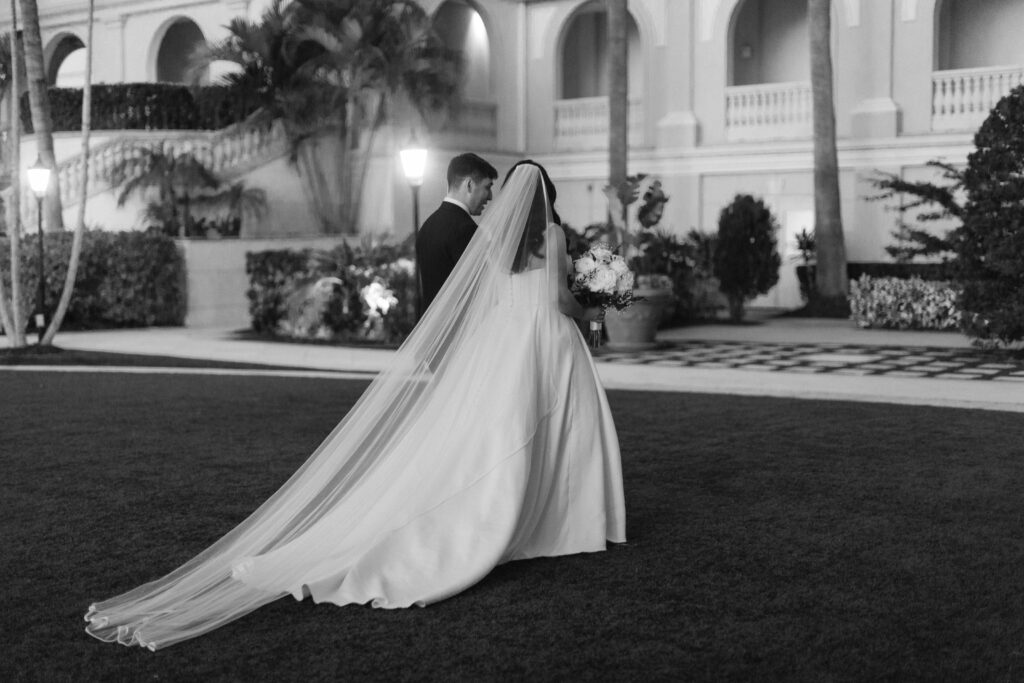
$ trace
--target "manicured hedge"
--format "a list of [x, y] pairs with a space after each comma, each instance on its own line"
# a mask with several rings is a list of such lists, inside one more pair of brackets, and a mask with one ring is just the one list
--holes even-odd
[[[257, 104], [252, 97], [227, 86], [206, 86], [194, 88], [176, 84], [155, 83], [94, 84], [92, 91], [91, 127], [96, 130], [216, 130], [243, 120], [257, 109]], [[78, 131], [81, 127], [82, 90], [78, 88], [60, 88], [52, 87], [48, 90], [50, 98], [54, 131]], [[21, 113], [24, 130], [30, 134], [33, 130], [27, 92], [21, 99]]]
[[[184, 259], [171, 238], [153, 233], [91, 230], [85, 233], [74, 293], [64, 321], [64, 329], [84, 329], [118, 327], [135, 327], [183, 324], [186, 311], [185, 272]], [[60, 296], [67, 270], [73, 235], [69, 231], [44, 235], [44, 277], [48, 317], [52, 315]], [[21, 284], [24, 309], [30, 318], [35, 306], [38, 278], [38, 238], [32, 234], [24, 236], [21, 243]], [[0, 260], [3, 264], [6, 292], [10, 293], [9, 240], [0, 237]]]
[[874, 278], [864, 274], [859, 279], [851, 281], [850, 294], [851, 317], [859, 327], [935, 330], [954, 330], [959, 328], [961, 323], [961, 313], [957, 302], [959, 293], [956, 287], [945, 281], [927, 281], [915, 276], [904, 279], [889, 277]]

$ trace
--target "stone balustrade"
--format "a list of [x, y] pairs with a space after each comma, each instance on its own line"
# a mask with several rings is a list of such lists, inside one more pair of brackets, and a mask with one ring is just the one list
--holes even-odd
[[[577, 151], [607, 148], [609, 141], [609, 117], [608, 96], [559, 100], [555, 101], [555, 149], [561, 151]], [[628, 115], [628, 135], [630, 147], [639, 147], [645, 145], [644, 124], [644, 109], [642, 100], [630, 97]]]
[[726, 87], [726, 123], [727, 139], [731, 141], [804, 138], [812, 135], [812, 98], [810, 82], [772, 83]]
[[1024, 66], [1011, 66], [934, 71], [932, 78], [932, 131], [972, 131], [982, 123], [996, 103], [1013, 88], [1024, 83]]
[[[235, 176], [256, 165], [285, 152], [287, 143], [283, 128], [279, 125], [258, 127], [249, 125], [238, 124], [219, 131], [193, 131], [186, 134], [169, 137], [163, 132], [149, 140], [134, 138], [118, 138], [92, 148], [89, 161], [89, 193], [94, 194], [111, 189], [110, 174], [117, 166], [134, 157], [140, 147], [162, 147], [166, 154], [191, 153], [212, 172], [221, 176]], [[80, 189], [84, 163], [80, 154], [58, 164], [57, 171], [60, 183], [62, 204], [67, 207], [81, 202]], [[31, 193], [25, 188], [26, 201], [31, 198]]]

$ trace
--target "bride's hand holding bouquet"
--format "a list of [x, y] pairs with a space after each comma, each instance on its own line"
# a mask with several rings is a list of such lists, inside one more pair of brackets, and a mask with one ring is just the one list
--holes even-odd
[[619, 255], [607, 243], [596, 243], [574, 261], [574, 272], [571, 290], [580, 304], [586, 308], [600, 308], [597, 318], [590, 321], [590, 333], [589, 342], [592, 348], [599, 348], [605, 311], [610, 307], [621, 310], [627, 307], [636, 300], [633, 295], [633, 289], [635, 277], [623, 258]]

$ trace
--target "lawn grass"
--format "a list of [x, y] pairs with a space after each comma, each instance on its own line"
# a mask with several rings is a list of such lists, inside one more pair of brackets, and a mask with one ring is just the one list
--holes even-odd
[[63, 366], [97, 366], [187, 368], [265, 369], [272, 367], [285, 370], [285, 366], [270, 366], [263, 364], [153, 355], [105, 352], [73, 349], [64, 349], [57, 346], [39, 346], [32, 344], [28, 346], [16, 348], [0, 348], [0, 366], [38, 366], [42, 365]]
[[365, 388], [366, 382], [278, 378], [25, 372], [0, 372], [0, 489], [4, 513], [0, 520], [0, 680], [224, 681], [581, 679], [636, 680], [1022, 680], [1024, 670], [1024, 419], [1020, 414], [908, 406], [690, 394], [610, 392], [623, 450], [629, 542], [604, 553], [509, 563], [463, 594], [424, 609], [390, 611], [300, 603], [286, 598], [205, 636], [154, 653], [101, 643], [83, 633], [86, 605], [157, 577], [197, 553], [244, 517], [292, 472]]

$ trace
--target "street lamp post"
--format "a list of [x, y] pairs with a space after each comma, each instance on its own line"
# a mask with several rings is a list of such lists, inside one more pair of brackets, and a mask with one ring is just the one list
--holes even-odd
[[[414, 245], [418, 235], [419, 217], [419, 188], [423, 183], [427, 158], [427, 150], [418, 144], [414, 130], [408, 145], [400, 151], [400, 156], [404, 174], [411, 188], [413, 204], [413, 229]], [[416, 284], [416, 311], [417, 321], [422, 315], [422, 291], [418, 263], [414, 260], [416, 264], [414, 276]]]
[[46, 194], [50, 183], [51, 169], [42, 162], [38, 156], [36, 162], [27, 169], [28, 182], [37, 199], [38, 257], [38, 285], [35, 320], [38, 333], [38, 340], [41, 345], [44, 334], [46, 318], [45, 313], [45, 260], [43, 229], [43, 200]]

